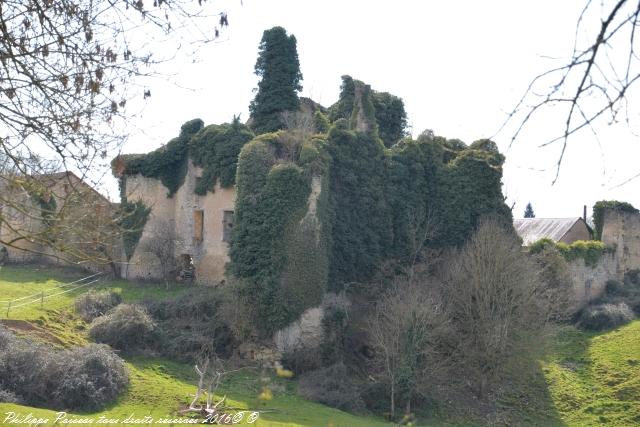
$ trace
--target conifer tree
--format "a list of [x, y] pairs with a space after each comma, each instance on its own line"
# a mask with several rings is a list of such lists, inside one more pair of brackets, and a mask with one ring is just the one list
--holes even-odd
[[302, 79], [296, 45], [296, 39], [294, 35], [288, 35], [283, 27], [275, 27], [264, 31], [259, 48], [259, 53], [255, 68], [255, 72], [261, 79], [258, 85], [256, 96], [249, 106], [252, 122], [251, 126], [256, 134], [260, 134], [275, 131], [284, 127], [282, 121], [281, 114], [286, 111], [296, 111], [299, 107], [298, 93], [302, 88], [300, 84]]
[[531, 203], [529, 202], [526, 206], [524, 214], [524, 218], [535, 218], [535, 214], [532, 207]]

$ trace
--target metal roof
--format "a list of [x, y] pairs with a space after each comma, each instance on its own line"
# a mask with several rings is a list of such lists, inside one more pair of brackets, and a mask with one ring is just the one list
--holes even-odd
[[568, 232], [575, 223], [583, 219], [579, 217], [573, 217], [569, 218], [527, 218], [514, 220], [514, 227], [523, 241], [523, 245], [527, 246], [543, 238], [548, 238], [556, 242], [560, 241], [564, 235]]

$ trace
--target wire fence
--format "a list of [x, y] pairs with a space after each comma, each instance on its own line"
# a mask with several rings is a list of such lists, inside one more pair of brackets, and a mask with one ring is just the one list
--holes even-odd
[[[104, 273], [96, 273], [72, 282], [66, 283], [44, 291], [44, 290], [36, 293], [11, 300], [0, 301], [0, 313], [4, 313], [8, 319], [9, 318], [11, 310], [30, 305], [40, 303], [40, 307], [44, 308], [45, 300], [81, 289], [92, 285], [100, 281], [100, 276]], [[53, 291], [55, 293], [47, 294]]]

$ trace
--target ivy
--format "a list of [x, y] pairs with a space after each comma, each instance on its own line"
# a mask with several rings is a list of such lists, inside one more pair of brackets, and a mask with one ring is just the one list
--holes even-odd
[[349, 120], [354, 109], [355, 95], [355, 81], [351, 76], [343, 75], [340, 90], [340, 94], [338, 102], [329, 108], [329, 115], [328, 117], [331, 122], [335, 122], [339, 119], [344, 119]]
[[594, 235], [594, 239], [601, 240], [604, 223], [604, 214], [607, 209], [622, 212], [638, 213], [639, 211], [630, 204], [626, 202], [614, 201], [606, 201], [602, 200], [595, 203], [593, 207]]
[[329, 134], [329, 150], [332, 161], [330, 170], [332, 207], [335, 211], [333, 241], [330, 283], [339, 289], [344, 282], [369, 280], [383, 260], [392, 258], [406, 264], [425, 244], [435, 247], [448, 247], [460, 245], [469, 237], [482, 216], [491, 215], [501, 220], [507, 228], [511, 226], [511, 212], [504, 203], [501, 190], [502, 165], [504, 158], [491, 141], [479, 141], [457, 151], [450, 150], [450, 146], [463, 146], [454, 141], [451, 145], [444, 139], [424, 135], [416, 141], [406, 139], [386, 150], [376, 136], [348, 130], [345, 122], [338, 120]]
[[238, 158], [241, 148], [255, 136], [246, 126], [242, 125], [236, 116], [231, 124], [211, 125], [202, 129], [191, 138], [190, 145], [190, 156], [193, 161], [194, 165], [203, 167], [203, 173], [195, 188], [195, 193], [201, 195], [213, 190], [219, 178], [221, 188], [228, 188], [235, 185], [236, 170]]
[[542, 252], [545, 248], [550, 247], [555, 247], [555, 243], [552, 239], [546, 238], [542, 238], [538, 240], [529, 245], [528, 248], [529, 253], [534, 254], [538, 254]]
[[322, 111], [318, 110], [314, 113], [313, 119], [314, 125], [314, 129], [316, 133], [320, 133], [322, 134], [327, 133], [330, 127], [330, 123], [326, 115]]
[[[237, 178], [237, 196], [234, 232], [230, 249], [231, 272], [238, 277], [246, 279], [245, 293], [255, 301], [255, 313], [257, 324], [261, 325], [262, 330], [269, 333], [285, 326], [299, 315], [304, 306], [285, 289], [284, 283], [293, 281], [301, 276], [297, 270], [295, 275], [291, 269], [295, 262], [290, 262], [287, 242], [301, 242], [295, 236], [306, 209], [306, 203], [311, 190], [309, 177], [302, 168], [291, 162], [278, 161], [276, 157], [280, 143], [277, 134], [265, 134], [246, 145], [240, 155]], [[290, 273], [288, 279], [283, 278], [286, 268]]]
[[332, 226], [333, 232], [333, 242], [330, 254], [330, 282], [332, 287], [339, 288], [343, 283], [367, 280], [374, 273], [385, 254], [385, 244], [392, 238], [391, 222], [385, 198], [385, 155], [383, 143], [373, 135], [351, 131], [345, 119], [339, 119], [328, 134], [328, 151], [331, 157], [331, 166], [329, 174], [330, 201], [334, 214]]
[[373, 95], [372, 99], [375, 112], [375, 119], [378, 125], [379, 135], [386, 147], [390, 147], [403, 138], [407, 136], [407, 116], [402, 99], [386, 92], [377, 92], [373, 91]]
[[390, 147], [403, 138], [407, 136], [407, 118], [402, 99], [386, 92], [376, 92], [363, 82], [354, 79], [346, 74], [342, 79], [341, 92], [338, 102], [329, 108], [329, 121], [334, 122], [340, 119], [345, 119], [349, 121], [350, 128], [354, 129], [358, 120], [363, 118], [372, 123], [386, 147]]
[[[236, 169], [238, 156], [242, 146], [251, 140], [254, 136], [247, 126], [240, 123], [239, 119], [234, 117], [233, 123], [203, 127], [203, 122], [199, 119], [192, 120], [182, 125], [180, 135], [161, 148], [145, 155], [136, 154], [122, 155], [116, 158], [112, 163], [114, 174], [120, 177], [121, 201], [124, 195], [126, 176], [140, 173], [142, 176], [160, 179], [168, 190], [167, 197], [172, 197], [184, 182], [188, 166], [188, 159], [191, 158], [194, 164], [203, 168], [203, 173], [194, 190], [196, 194], [205, 195], [208, 191], [212, 191], [219, 179], [221, 187], [228, 188], [235, 184]], [[123, 170], [117, 171], [119, 165], [123, 165]]]
[[125, 168], [123, 173], [127, 175], [140, 174], [146, 177], [158, 178], [168, 190], [167, 197], [172, 197], [178, 190], [184, 182], [187, 170], [187, 161], [189, 144], [190, 138], [203, 127], [203, 122], [199, 119], [194, 119], [182, 125], [180, 134], [178, 137], [171, 140], [164, 146], [159, 149], [145, 155], [139, 155], [127, 156], [121, 159], [125, 161]]
[[39, 194], [31, 197], [39, 206], [41, 210], [41, 214], [43, 223], [48, 229], [54, 226], [57, 207], [57, 203], [55, 198], [50, 194]]
[[600, 260], [605, 254], [615, 252], [615, 247], [607, 245], [600, 241], [594, 240], [587, 241], [581, 240], [568, 244], [561, 242], [556, 243], [552, 240], [547, 238], [543, 238], [531, 244], [528, 249], [531, 254], [536, 254], [541, 252], [548, 247], [555, 247], [564, 258], [569, 262], [578, 259], [583, 259], [586, 265], [595, 268]]
[[[259, 322], [267, 331], [274, 331], [294, 319], [305, 309], [320, 301], [323, 289], [342, 290], [345, 283], [370, 281], [385, 261], [394, 260], [405, 266], [420, 248], [427, 246], [448, 247], [462, 244], [472, 233], [480, 218], [485, 215], [497, 216], [508, 228], [512, 221], [511, 212], [504, 203], [501, 191], [502, 164], [504, 159], [493, 142], [484, 139], [467, 146], [460, 141], [424, 135], [417, 140], [405, 139], [387, 150], [375, 132], [352, 130], [347, 119], [337, 119], [325, 137], [317, 136], [306, 141], [293, 143], [291, 134], [282, 132], [260, 135], [242, 149], [238, 166], [235, 228], [231, 248], [231, 273], [247, 280], [246, 291], [255, 299]], [[316, 224], [306, 224], [303, 218], [309, 193], [308, 183], [313, 176], [322, 176], [323, 183]], [[426, 222], [434, 225], [435, 235], [425, 235]]]
[[127, 260], [130, 260], [141, 237], [145, 225], [151, 210], [141, 200], [134, 203], [124, 201], [120, 204], [120, 214], [118, 222], [122, 230], [122, 236], [124, 249]]

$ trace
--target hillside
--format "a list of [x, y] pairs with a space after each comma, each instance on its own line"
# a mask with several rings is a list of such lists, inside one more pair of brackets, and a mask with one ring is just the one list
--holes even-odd
[[[492, 419], [492, 425], [632, 426], [640, 423], [640, 320], [616, 330], [598, 334], [582, 332], [568, 326], [559, 332], [550, 355], [541, 365], [544, 378], [529, 383], [527, 396], [512, 396], [501, 401], [502, 414]], [[155, 420], [172, 415], [189, 401], [195, 391], [196, 378], [191, 366], [161, 358], [136, 356], [126, 358], [131, 376], [130, 388], [118, 401], [101, 412], [75, 415], [97, 419], [101, 417], [125, 419], [132, 414], [136, 417], [152, 416]], [[238, 408], [259, 408], [263, 411], [256, 426], [376, 426], [391, 425], [378, 418], [359, 417], [305, 400], [295, 394], [295, 381], [276, 379], [281, 391], [274, 393], [273, 400], [261, 404], [255, 397], [260, 393], [256, 373], [246, 371], [231, 376], [221, 389], [221, 393], [227, 396], [229, 405]], [[6, 304], [1, 314], [0, 322], [22, 334], [60, 346], [81, 345], [87, 343], [86, 326], [73, 312], [73, 300], [83, 289], [44, 300], [43, 308], [37, 303], [10, 311], [10, 320], [6, 320]], [[55, 293], [60, 286], [76, 278], [57, 270], [35, 269], [23, 267], [3, 267], [0, 271], [0, 300], [4, 301], [39, 292]], [[95, 287], [119, 289], [124, 300], [129, 302], [181, 294], [179, 287], [166, 291], [163, 286], [116, 281], [98, 283]], [[433, 418], [424, 425], [480, 425], [489, 422], [466, 413]], [[54, 411], [0, 403], [0, 414], [5, 418], [10, 411], [53, 421], [57, 415]]]
[[[189, 403], [196, 391], [196, 376], [191, 366], [153, 357], [126, 358], [131, 380], [130, 388], [116, 403], [97, 413], [84, 413], [75, 415], [97, 419], [101, 417], [125, 419], [132, 414], [139, 419], [149, 415], [156, 420], [173, 415], [180, 407]], [[237, 408], [258, 408], [265, 411], [254, 425], [261, 426], [381, 426], [390, 425], [376, 418], [358, 417], [321, 405], [306, 401], [295, 395], [294, 384], [280, 380], [283, 392], [274, 394], [273, 400], [262, 406], [256, 398], [259, 393], [259, 384], [255, 373], [247, 372], [235, 375], [221, 387], [221, 393], [227, 396], [227, 404]], [[0, 318], [0, 323], [22, 334], [60, 346], [86, 344], [86, 324], [73, 314], [73, 299], [85, 288], [46, 300], [42, 309], [38, 303], [10, 311], [10, 320], [6, 320], [6, 304]], [[77, 278], [58, 271], [36, 270], [18, 267], [3, 267], [0, 271], [0, 300], [4, 301], [40, 292], [55, 293], [62, 284]], [[142, 285], [121, 281], [101, 282], [98, 288], [113, 288], [119, 290], [124, 300], [130, 302], [179, 294], [180, 290], [164, 291], [164, 285]], [[13, 411], [22, 415], [32, 414], [35, 418], [48, 418], [52, 424], [56, 417], [56, 411], [32, 408], [13, 404], [0, 403], [0, 414], [5, 421], [7, 412]]]

